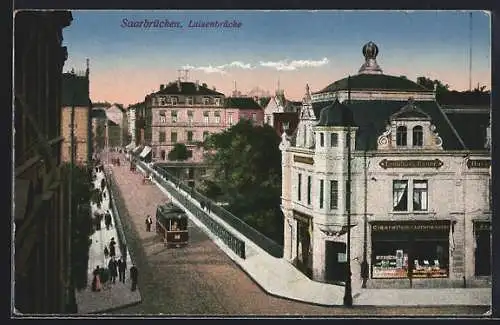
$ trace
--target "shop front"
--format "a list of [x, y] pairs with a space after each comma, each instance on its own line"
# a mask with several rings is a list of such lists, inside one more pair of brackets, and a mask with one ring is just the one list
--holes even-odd
[[379, 222], [372, 222], [371, 227], [371, 279], [390, 279], [449, 278], [449, 246], [450, 220], [433, 221]]
[[491, 276], [491, 223], [488, 221], [478, 221], [474, 223], [475, 245], [475, 276]]

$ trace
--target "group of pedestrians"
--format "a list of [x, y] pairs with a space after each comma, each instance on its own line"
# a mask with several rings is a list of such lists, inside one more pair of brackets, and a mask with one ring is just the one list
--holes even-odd
[[202, 209], [203, 210], [210, 214], [211, 212], [211, 205], [210, 201], [204, 202], [206, 201], [202, 201], [201, 200], [200, 205]]
[[[122, 255], [120, 258], [116, 259], [116, 242], [113, 236], [108, 245], [104, 249], [105, 260], [109, 259], [107, 266], [107, 270], [98, 266], [93, 270], [93, 277], [91, 285], [91, 290], [97, 292], [102, 290], [104, 284], [116, 284], [116, 278], [120, 282], [125, 283], [125, 275], [127, 267], [126, 255]], [[138, 274], [138, 270], [136, 266], [132, 265], [129, 271], [129, 274], [131, 282], [131, 290], [134, 291], [137, 289]]]

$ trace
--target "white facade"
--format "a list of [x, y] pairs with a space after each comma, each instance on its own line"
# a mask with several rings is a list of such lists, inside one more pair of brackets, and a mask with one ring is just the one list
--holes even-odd
[[[445, 150], [446, 141], [440, 134], [442, 125], [435, 125], [435, 121], [411, 100], [398, 111], [386, 118], [386, 130], [374, 135], [370, 141], [376, 142], [375, 148], [359, 150], [356, 141], [357, 132], [367, 132], [355, 126], [321, 122], [320, 116], [315, 116], [311, 106], [311, 97], [307, 90], [296, 135], [292, 138], [284, 134], [280, 148], [282, 152], [282, 210], [284, 214], [284, 258], [301, 269], [315, 281], [345, 282], [348, 218], [346, 195], [348, 188], [348, 156], [347, 133], [351, 132], [351, 198], [350, 202], [351, 236], [350, 266], [353, 287], [359, 287], [363, 284], [362, 262], [367, 262], [366, 285], [370, 287], [388, 287], [393, 288], [487, 286], [491, 285], [491, 269], [483, 267], [490, 264], [490, 224], [491, 220], [490, 183], [490, 155], [489, 151]], [[397, 95], [408, 98], [418, 95], [420, 103], [435, 102], [435, 98], [402, 90], [398, 92], [392, 91], [378, 95], [382, 104]], [[321, 110], [323, 116], [336, 117], [339, 111], [334, 111], [335, 103]], [[363, 105], [363, 96], [358, 96], [358, 105]], [[372, 98], [366, 100], [366, 106], [374, 103]]]
[[130, 106], [127, 111], [128, 128], [128, 132], [131, 137], [131, 141], [130, 142], [134, 144], [136, 143], [136, 111], [135, 107], [131, 106]]

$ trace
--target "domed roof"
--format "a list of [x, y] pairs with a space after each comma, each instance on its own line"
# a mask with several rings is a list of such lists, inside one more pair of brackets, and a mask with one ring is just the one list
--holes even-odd
[[[359, 74], [350, 77], [350, 88], [353, 90], [374, 90], [397, 91], [427, 92], [431, 91], [416, 83], [403, 77], [399, 77], [381, 74]], [[340, 90], [348, 90], [348, 76], [332, 83], [317, 93], [334, 92]]]
[[379, 53], [379, 49], [377, 45], [371, 41], [363, 46], [362, 51], [365, 61], [359, 70], [358, 75], [352, 76], [350, 78], [350, 84], [347, 77], [334, 82], [315, 94], [333, 92], [341, 90], [348, 90], [349, 86], [353, 90], [360, 91], [364, 90], [368, 91], [372, 90], [381, 91], [400, 91], [423, 92], [427, 92], [432, 91], [404, 77], [397, 77], [383, 74], [382, 70], [377, 63], [376, 58]]
[[320, 115], [318, 126], [354, 126], [354, 121], [352, 112], [349, 107], [341, 103], [336, 99], [333, 103], [325, 107], [321, 110]]

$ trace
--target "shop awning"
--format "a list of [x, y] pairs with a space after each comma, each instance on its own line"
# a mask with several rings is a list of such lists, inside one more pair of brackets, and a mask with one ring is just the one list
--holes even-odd
[[147, 146], [146, 145], [140, 155], [141, 158], [145, 158], [151, 151], [151, 147]]

